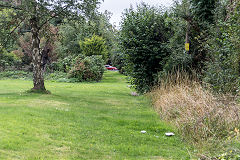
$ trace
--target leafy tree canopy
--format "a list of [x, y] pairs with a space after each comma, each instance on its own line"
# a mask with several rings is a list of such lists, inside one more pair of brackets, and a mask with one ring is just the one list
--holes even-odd
[[[46, 29], [46, 25], [53, 19], [62, 19], [66, 18], [71, 19], [75, 19], [84, 18], [89, 19], [96, 12], [97, 6], [100, 3], [99, 0], [43, 0], [6, 0], [0, 2], [1, 14], [0, 12], [1, 18], [0, 27], [2, 30], [8, 28], [12, 28], [8, 34], [12, 33], [18, 29], [24, 26], [31, 26], [31, 23], [33, 20], [36, 21], [36, 29], [41, 30]], [[3, 36], [0, 37], [3, 38]]]
[[[19, 28], [23, 27], [23, 25], [28, 26], [32, 35], [32, 42], [33, 74], [34, 90], [46, 90], [44, 85], [43, 70], [44, 66], [43, 61], [44, 54], [45, 54], [49, 51], [44, 47], [40, 49], [40, 36], [48, 38], [52, 35], [47, 34], [49, 29], [49, 25], [50, 21], [56, 18], [61, 19], [67, 18], [70, 19], [79, 18], [83, 18], [90, 19], [96, 10], [98, 4], [100, 3], [99, 0], [5, 0], [0, 2], [0, 8], [12, 9], [15, 12], [9, 17], [11, 17], [9, 22], [6, 18], [6, 24], [10, 23], [13, 27], [8, 34], [15, 32]], [[0, 23], [0, 28], [9, 28], [9, 26], [3, 24], [5, 23]], [[0, 39], [4, 39], [5, 37], [0, 36]], [[0, 44], [0, 46], [4, 46], [6, 44]]]

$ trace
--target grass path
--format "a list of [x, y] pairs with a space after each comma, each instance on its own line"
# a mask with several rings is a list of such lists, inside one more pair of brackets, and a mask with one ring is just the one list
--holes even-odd
[[[125, 77], [116, 72], [105, 72], [103, 81], [99, 83], [63, 83], [47, 82], [45, 87], [53, 93], [49, 95], [31, 94], [24, 92], [32, 87], [32, 81], [10, 80], [0, 80], [0, 159], [85, 159], [185, 159], [189, 159], [187, 149], [178, 136], [172, 137], [165, 137], [164, 133], [168, 131], [175, 131], [170, 126], [160, 121], [159, 117], [151, 108], [148, 100], [142, 96], [136, 97], [130, 95], [130, 90], [125, 82]], [[141, 134], [140, 130], [146, 130], [147, 134]]]

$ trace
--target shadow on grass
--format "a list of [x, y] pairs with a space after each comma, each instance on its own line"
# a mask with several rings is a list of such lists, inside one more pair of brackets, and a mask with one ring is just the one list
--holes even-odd
[[41, 90], [37, 89], [32, 89], [34, 88], [31, 89], [26, 91], [27, 93], [31, 93], [42, 94], [50, 94], [52, 93], [48, 90], [40, 89]]

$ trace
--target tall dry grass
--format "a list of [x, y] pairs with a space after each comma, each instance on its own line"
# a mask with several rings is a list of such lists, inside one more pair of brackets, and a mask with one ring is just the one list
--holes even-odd
[[202, 87], [202, 85], [195, 79], [197, 78], [190, 77], [185, 73], [177, 73], [177, 74], [169, 76], [163, 81], [160, 83], [159, 87], [157, 87], [149, 94], [152, 98], [154, 106], [157, 111], [164, 120], [174, 123], [178, 128], [180, 132], [184, 138], [191, 139], [191, 142], [198, 143], [210, 140], [211, 139], [221, 139], [226, 137], [231, 131], [240, 126], [240, 109], [238, 105], [234, 102], [234, 97], [229, 98], [229, 96], [214, 96], [210, 90]]

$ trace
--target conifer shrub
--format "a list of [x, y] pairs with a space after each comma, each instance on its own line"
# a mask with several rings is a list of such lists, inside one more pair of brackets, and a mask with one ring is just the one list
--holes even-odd
[[94, 34], [91, 38], [85, 38], [85, 40], [79, 42], [80, 48], [81, 49], [83, 54], [87, 56], [98, 55], [102, 55], [103, 59], [106, 59], [107, 53], [107, 47], [105, 43], [105, 40], [101, 37]]

